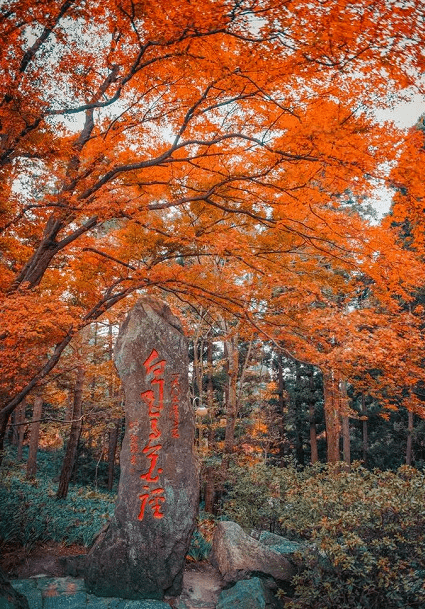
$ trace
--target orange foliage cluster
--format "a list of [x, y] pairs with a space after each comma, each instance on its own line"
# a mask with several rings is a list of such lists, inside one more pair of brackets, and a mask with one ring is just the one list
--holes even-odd
[[[357, 210], [398, 153], [404, 136], [393, 126], [376, 124], [367, 110], [386, 102], [388, 93], [417, 85], [414, 76], [423, 70], [423, 36], [419, 3], [294, 0], [222, 0], [137, 2], [133, 0], [39, 0], [5, 0], [0, 9], [3, 78], [0, 84], [0, 241], [1, 337], [3, 414], [9, 414], [23, 396], [48, 375], [78, 331], [131, 294], [142, 291], [169, 293], [181, 301], [220, 307], [224, 314], [234, 315], [301, 358], [364, 383], [375, 384], [367, 389], [393, 396], [421, 380], [421, 311], [408, 308], [415, 288], [423, 283], [422, 171], [423, 143], [417, 132], [408, 136], [392, 179], [399, 189], [393, 219], [413, 221], [416, 249], [405, 250], [390, 222], [374, 227]], [[372, 367], [382, 370], [378, 380], [362, 373]]]

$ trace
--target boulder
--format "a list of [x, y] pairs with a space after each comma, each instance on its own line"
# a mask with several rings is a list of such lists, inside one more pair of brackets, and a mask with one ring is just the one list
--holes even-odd
[[137, 302], [128, 315], [120, 329], [114, 352], [114, 360], [122, 382], [125, 396], [126, 430], [120, 457], [121, 472], [115, 514], [107, 527], [99, 534], [86, 558], [85, 581], [89, 593], [104, 597], [117, 597], [129, 599], [163, 599], [164, 595], [177, 596], [181, 592], [185, 560], [197, 516], [199, 493], [198, 465], [194, 453], [194, 413], [189, 397], [188, 372], [188, 346], [179, 321], [165, 304], [152, 298], [144, 298]]
[[291, 562], [282, 554], [247, 535], [238, 524], [228, 521], [218, 523], [214, 534], [211, 561], [219, 570], [225, 582], [229, 583], [248, 578], [252, 574], [260, 574], [273, 577], [277, 581], [290, 581], [295, 574], [295, 569]]
[[279, 553], [285, 555], [289, 558], [294, 553], [302, 550], [305, 546], [303, 544], [289, 540], [283, 537], [267, 531], [261, 531], [260, 535], [258, 540], [263, 544], [273, 549]]
[[256, 577], [251, 579], [237, 582], [232, 588], [224, 590], [220, 594], [216, 609], [266, 609], [275, 607], [270, 590], [268, 589], [260, 578]]

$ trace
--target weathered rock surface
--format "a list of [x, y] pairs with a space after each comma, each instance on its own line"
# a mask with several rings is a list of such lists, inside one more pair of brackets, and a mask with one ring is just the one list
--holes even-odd
[[[60, 578], [36, 577], [36, 578], [12, 581], [13, 585], [29, 601], [25, 608], [34, 609], [170, 609], [170, 604], [157, 600], [126, 600], [118, 598], [101, 598], [88, 594], [85, 589], [83, 580], [69, 577]], [[3, 606], [0, 598], [0, 608], [4, 609], [7, 605]]]
[[210, 560], [219, 570], [224, 580], [229, 583], [238, 581], [246, 578], [253, 574], [261, 574], [268, 575], [279, 581], [290, 581], [295, 573], [295, 568], [287, 558], [272, 548], [268, 547], [244, 533], [243, 529], [235, 522], [219, 522], [215, 530], [212, 551]]
[[29, 609], [28, 601], [25, 596], [24, 596], [12, 586], [2, 571], [0, 569], [0, 609]]
[[261, 531], [259, 538], [259, 541], [263, 544], [273, 549], [281, 554], [285, 555], [289, 558], [296, 552], [301, 551], [304, 546], [303, 544], [289, 540], [283, 537], [267, 531]]
[[271, 597], [271, 593], [260, 578], [256, 577], [248, 580], [239, 581], [232, 588], [222, 591], [215, 609], [268, 609], [276, 606]]
[[121, 472], [115, 515], [106, 529], [101, 532], [87, 556], [85, 578], [87, 590], [99, 596], [111, 596], [132, 599], [162, 599], [165, 595], [176, 596], [181, 592], [184, 564], [196, 518], [199, 488], [198, 469], [193, 450], [194, 416], [188, 393], [188, 355], [187, 344], [179, 321], [165, 304], [150, 298], [139, 300], [130, 312], [120, 330], [114, 354], [115, 363], [123, 384], [125, 395], [126, 431], [120, 458]]

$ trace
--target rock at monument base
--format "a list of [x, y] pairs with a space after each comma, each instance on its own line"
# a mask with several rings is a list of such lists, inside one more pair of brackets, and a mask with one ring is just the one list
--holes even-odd
[[219, 570], [223, 578], [227, 583], [234, 582], [247, 578], [252, 574], [264, 574], [272, 577], [277, 581], [290, 581], [295, 574], [295, 568], [287, 558], [244, 533], [243, 529], [236, 523], [228, 521], [218, 522], [214, 535], [211, 561]]
[[0, 609], [29, 609], [28, 601], [25, 596], [18, 592], [10, 583], [3, 572], [0, 569]]
[[222, 591], [215, 609], [267, 609], [275, 607], [271, 594], [260, 578], [256, 577], [248, 580], [239, 581], [232, 588]]
[[129, 599], [162, 599], [164, 595], [177, 596], [181, 592], [185, 560], [197, 516], [199, 491], [198, 466], [193, 452], [194, 436], [194, 413], [189, 398], [188, 373], [188, 347], [179, 321], [163, 303], [150, 298], [145, 298], [136, 303], [120, 329], [114, 353], [114, 359], [125, 393], [126, 432], [120, 456], [121, 472], [115, 513], [107, 528], [100, 533], [87, 556], [85, 578], [88, 592], [100, 596], [111, 596]]

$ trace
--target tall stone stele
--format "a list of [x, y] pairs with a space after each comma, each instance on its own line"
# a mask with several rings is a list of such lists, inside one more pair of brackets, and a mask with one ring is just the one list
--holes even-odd
[[114, 517], [96, 539], [87, 557], [85, 579], [88, 591], [99, 596], [116, 597], [131, 599], [161, 599], [166, 595], [177, 595], [181, 592], [184, 564], [195, 522], [198, 506], [199, 480], [197, 463], [193, 451], [194, 429], [194, 416], [189, 399], [188, 382], [188, 349], [180, 322], [163, 302], [150, 298], [139, 300], [129, 313], [120, 330], [114, 353], [114, 360], [123, 385], [125, 396], [126, 430], [120, 457], [121, 473]]

